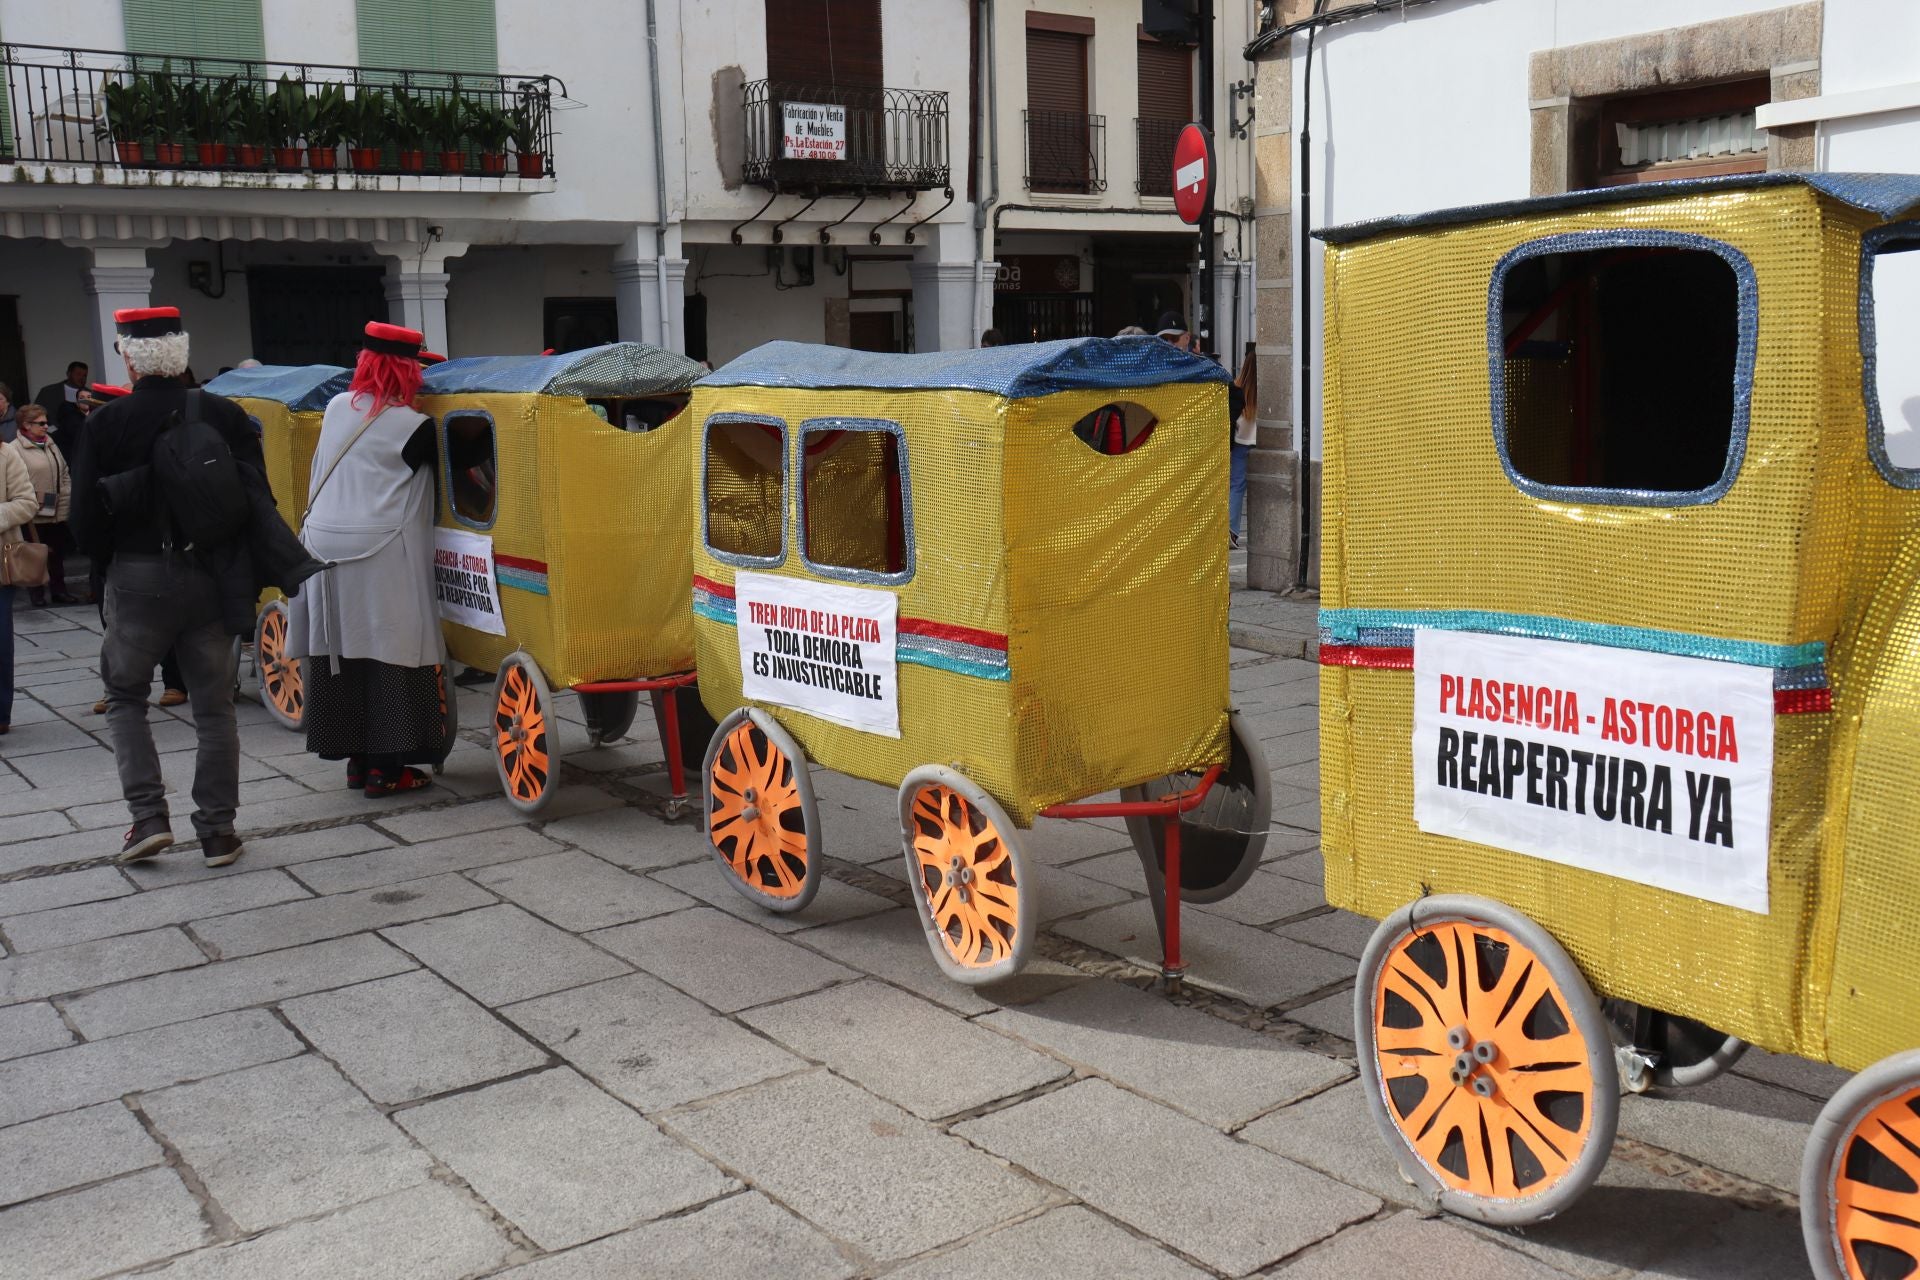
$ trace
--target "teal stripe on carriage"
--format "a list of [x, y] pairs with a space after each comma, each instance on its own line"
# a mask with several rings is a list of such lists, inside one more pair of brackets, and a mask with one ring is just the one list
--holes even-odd
[[1009, 682], [1010, 672], [1004, 663], [997, 664], [987, 661], [977, 661], [945, 653], [918, 650], [901, 645], [896, 648], [896, 663], [904, 665], [919, 665], [961, 675], [999, 682]]
[[724, 600], [696, 590], [691, 608], [696, 616], [718, 623], [730, 626], [737, 625], [733, 602]]
[[1824, 642], [1787, 645], [1728, 639], [1655, 629], [1595, 623], [1551, 617], [1470, 610], [1405, 610], [1362, 608], [1333, 608], [1320, 610], [1319, 624], [1324, 642], [1347, 645], [1368, 644], [1380, 631], [1425, 628], [1549, 639], [1774, 668], [1806, 667], [1825, 662]]
[[533, 573], [509, 567], [496, 560], [495, 567], [496, 579], [501, 586], [509, 587], [546, 597], [549, 593], [548, 580], [546, 575]]
[[[1000, 682], [1010, 681], [1010, 674], [1005, 655], [983, 647], [932, 639], [924, 640], [903, 634], [896, 637], [896, 663], [923, 666], [965, 676]], [[734, 601], [695, 588], [691, 607], [696, 616], [725, 626], [738, 626]]]

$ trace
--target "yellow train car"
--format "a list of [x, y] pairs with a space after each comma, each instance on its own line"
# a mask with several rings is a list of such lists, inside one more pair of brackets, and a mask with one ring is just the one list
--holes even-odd
[[879, 355], [779, 341], [756, 349], [705, 378], [693, 393], [690, 489], [701, 502], [691, 584], [701, 699], [719, 721], [703, 772], [709, 842], [730, 883], [769, 911], [800, 911], [818, 888], [821, 832], [807, 762], [899, 788], [904, 850], [934, 959], [957, 981], [989, 983], [1020, 968], [1040, 917], [1018, 832], [1038, 816], [1092, 813], [1069, 802], [1121, 786], [1127, 799], [1097, 810], [1136, 818], [1136, 840], [1163, 920], [1169, 975], [1178, 977], [1178, 896], [1230, 894], [1257, 862], [1267, 824], [1267, 769], [1230, 712], [1227, 690], [1226, 374], [1214, 363], [1147, 339], [1070, 341], [941, 354]]
[[1920, 402], [1910, 376], [1920, 289], [1920, 177], [1773, 174], [1627, 187], [1363, 224], [1321, 233], [1327, 244], [1321, 735], [1327, 900], [1383, 921], [1362, 958], [1355, 999], [1359, 1057], [1370, 1108], [1406, 1173], [1444, 1208], [1491, 1222], [1529, 1222], [1558, 1212], [1596, 1178], [1612, 1143], [1620, 1089], [1710, 1079], [1751, 1043], [1863, 1071], [1828, 1104], [1805, 1157], [1802, 1204], [1809, 1254], [1820, 1277], [1904, 1274], [1920, 1265], [1920, 1011], [1906, 928], [1920, 913], [1910, 763], [1920, 742]]
[[448, 360], [426, 370], [419, 407], [436, 422], [440, 461], [437, 564], [445, 636], [452, 657], [472, 667], [497, 669], [493, 716], [496, 765], [507, 800], [525, 813], [539, 812], [560, 782], [559, 737], [552, 690], [571, 689], [579, 693], [592, 746], [620, 737], [631, 723], [641, 691], [652, 695], [667, 751], [674, 805], [685, 801], [678, 721], [696, 701], [676, 694], [693, 683], [690, 565], [693, 504], [687, 481], [692, 430], [685, 409], [690, 387], [705, 370], [685, 357], [635, 343], [618, 343], [559, 355], [471, 357]]
[[[231, 370], [208, 382], [205, 389], [239, 403], [259, 431], [269, 482], [281, 515], [296, 532], [303, 514], [310, 470], [325, 407], [332, 397], [347, 389], [352, 371], [332, 364], [301, 366], [265, 366]], [[286, 657], [287, 618], [285, 606], [278, 593], [270, 591], [263, 597], [256, 625], [252, 665], [258, 681], [260, 702], [277, 721], [289, 728], [299, 729], [303, 724], [304, 690], [300, 659]]]

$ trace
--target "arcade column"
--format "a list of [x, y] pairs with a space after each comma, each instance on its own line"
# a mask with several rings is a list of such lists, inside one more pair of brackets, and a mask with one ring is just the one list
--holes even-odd
[[448, 352], [447, 302], [449, 275], [445, 268], [449, 259], [464, 255], [469, 245], [457, 242], [436, 241], [426, 246], [400, 242], [375, 242], [371, 248], [386, 261], [385, 295], [389, 304], [388, 321], [422, 332], [426, 349], [446, 354], [458, 354]]
[[[152, 306], [151, 289], [154, 271], [147, 263], [147, 249], [162, 246], [165, 240], [130, 244], [121, 241], [110, 245], [84, 245], [92, 259], [84, 274], [84, 287], [90, 301], [91, 377], [96, 381], [125, 385], [127, 379], [127, 368], [115, 349], [117, 332], [113, 316], [116, 310]], [[186, 303], [184, 313], [189, 334], [192, 326], [191, 306]]]

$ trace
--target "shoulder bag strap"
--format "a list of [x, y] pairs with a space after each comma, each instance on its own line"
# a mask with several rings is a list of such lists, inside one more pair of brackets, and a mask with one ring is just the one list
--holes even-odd
[[359, 440], [385, 410], [366, 418], [360, 427], [331, 461], [317, 484], [312, 487], [309, 494], [306, 507], [302, 514], [301, 523], [305, 524], [307, 516], [336, 469]]

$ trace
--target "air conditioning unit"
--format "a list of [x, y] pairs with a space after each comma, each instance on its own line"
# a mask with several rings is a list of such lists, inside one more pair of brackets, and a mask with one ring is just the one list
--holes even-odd
[[1172, 44], [1191, 45], [1198, 43], [1198, 23], [1195, 0], [1142, 0], [1142, 28], [1147, 36]]

